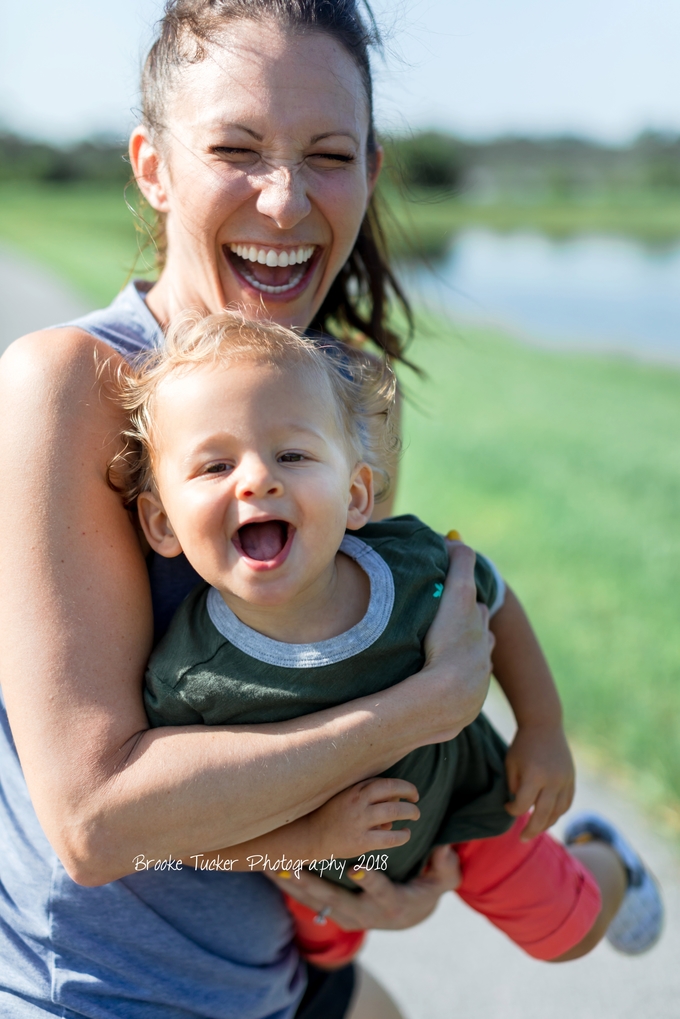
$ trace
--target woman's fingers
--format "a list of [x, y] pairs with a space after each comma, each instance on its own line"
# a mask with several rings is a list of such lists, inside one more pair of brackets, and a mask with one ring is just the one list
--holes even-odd
[[425, 639], [426, 667], [443, 679], [439, 703], [442, 725], [441, 742], [455, 735], [478, 715], [486, 696], [491, 669], [491, 656], [494, 640], [488, 626], [488, 608], [478, 605], [474, 576], [475, 554], [469, 547], [457, 542], [449, 543], [450, 566], [436, 616]]
[[301, 873], [299, 880], [293, 877], [287, 880], [273, 878], [276, 884], [294, 898], [316, 911], [330, 908], [330, 916], [345, 930], [370, 929], [403, 929], [421, 922], [433, 911], [441, 894], [458, 886], [461, 878], [457, 855], [450, 846], [442, 846], [433, 851], [426, 873], [406, 884], [393, 884], [382, 871], [350, 870], [348, 874], [362, 891], [359, 896], [306, 872]]

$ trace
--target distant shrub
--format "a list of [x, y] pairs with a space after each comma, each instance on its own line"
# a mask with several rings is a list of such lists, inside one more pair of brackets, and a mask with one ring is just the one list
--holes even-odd
[[393, 179], [410, 187], [449, 192], [459, 189], [462, 182], [464, 171], [463, 148], [456, 138], [439, 132], [430, 131], [406, 137], [387, 139], [384, 144], [386, 155], [386, 167]]
[[83, 142], [68, 148], [60, 148], [46, 143], [27, 140], [11, 134], [0, 134], [0, 181], [31, 181], [64, 184], [81, 181], [124, 184], [131, 176], [130, 168], [125, 158], [125, 146], [106, 142]]

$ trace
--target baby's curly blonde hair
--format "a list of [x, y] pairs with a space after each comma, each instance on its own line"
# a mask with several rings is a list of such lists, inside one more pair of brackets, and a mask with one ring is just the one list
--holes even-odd
[[251, 321], [238, 313], [226, 311], [210, 315], [189, 312], [184, 314], [170, 330], [162, 346], [146, 353], [132, 363], [122, 365], [117, 374], [117, 397], [130, 415], [130, 427], [125, 431], [126, 446], [109, 465], [109, 485], [123, 496], [126, 506], [133, 508], [139, 493], [155, 488], [154, 464], [157, 441], [155, 406], [159, 386], [171, 376], [185, 373], [206, 365], [223, 365], [250, 360], [283, 367], [297, 365], [328, 381], [338, 412], [338, 423], [356, 463], [367, 462], [376, 477], [376, 500], [384, 499], [388, 493], [400, 445], [394, 422], [397, 387], [395, 374], [387, 362], [326, 336], [309, 337], [268, 321]]

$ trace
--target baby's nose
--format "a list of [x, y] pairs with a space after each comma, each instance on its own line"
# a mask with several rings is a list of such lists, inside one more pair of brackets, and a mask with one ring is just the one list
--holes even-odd
[[282, 489], [281, 483], [274, 477], [264, 462], [251, 460], [244, 464], [236, 485], [236, 492], [237, 498], [245, 499], [254, 498], [261, 498], [267, 496], [273, 496], [281, 493]]

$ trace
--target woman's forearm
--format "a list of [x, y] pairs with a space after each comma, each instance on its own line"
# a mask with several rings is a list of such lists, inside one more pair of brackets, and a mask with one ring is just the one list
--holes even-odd
[[275, 831], [307, 815], [346, 787], [381, 772], [419, 745], [454, 736], [476, 713], [464, 696], [456, 697], [456, 678], [433, 670], [431, 675], [423, 672], [380, 694], [288, 722], [268, 725], [224, 727], [193, 726], [147, 730], [135, 737], [107, 778], [92, 790], [87, 818], [88, 837], [81, 850], [81, 858], [70, 867], [73, 877], [85, 884], [102, 884], [131, 872], [138, 857], [188, 859], [200, 852], [208, 859], [211, 852], [246, 843], [273, 832], [275, 837], [250, 851], [310, 852], [307, 833], [295, 828], [295, 846]]

